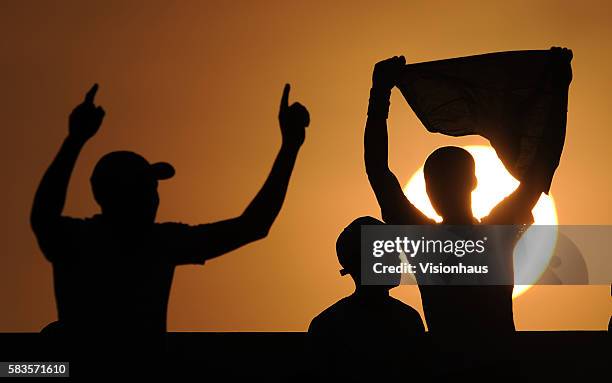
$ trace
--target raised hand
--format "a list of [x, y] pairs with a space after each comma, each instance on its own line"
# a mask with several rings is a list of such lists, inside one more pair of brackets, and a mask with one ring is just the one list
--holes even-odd
[[570, 49], [566, 48], [556, 47], [551, 47], [550, 50], [554, 60], [552, 66], [553, 70], [558, 77], [568, 84], [572, 81], [572, 71], [570, 63], [573, 57], [573, 53]]
[[98, 84], [94, 84], [90, 90], [86, 94], [83, 102], [76, 107], [69, 116], [69, 133], [71, 137], [76, 138], [84, 142], [94, 136], [98, 130], [102, 122], [105, 115], [105, 112], [101, 106], [96, 106], [94, 103], [94, 99], [98, 89]]
[[389, 90], [395, 86], [402, 70], [406, 62], [404, 56], [394, 56], [394, 57], [378, 62], [374, 67], [372, 80], [373, 82], [373, 87], [382, 89]]
[[573, 53], [571, 49], [560, 47], [551, 47], [550, 49], [552, 53], [558, 55], [568, 61], [571, 61], [573, 57]]
[[283, 141], [283, 145], [287, 145], [291, 147], [298, 148], [302, 145], [305, 139], [305, 128], [309, 125], [310, 119], [308, 110], [301, 104], [297, 102], [289, 105], [289, 99], [290, 85], [286, 84], [284, 88], [280, 104], [279, 116], [279, 120]]

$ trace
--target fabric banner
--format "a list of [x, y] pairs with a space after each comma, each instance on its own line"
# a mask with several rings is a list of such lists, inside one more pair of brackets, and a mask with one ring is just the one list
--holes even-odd
[[487, 138], [510, 173], [520, 181], [524, 176], [534, 160], [547, 161], [545, 178], [548, 191], [562, 151], [565, 137], [568, 91], [571, 80], [571, 50], [553, 50], [514, 51], [494, 53], [406, 65], [398, 84], [398, 88], [427, 130], [451, 136], [460, 136], [476, 134]]

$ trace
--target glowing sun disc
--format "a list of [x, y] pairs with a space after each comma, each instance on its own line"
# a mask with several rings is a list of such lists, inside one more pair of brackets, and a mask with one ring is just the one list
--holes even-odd
[[[504, 198], [512, 193], [520, 183], [508, 172], [492, 147], [491, 146], [463, 146], [474, 157], [476, 165], [477, 187], [472, 194], [472, 210], [475, 217], [480, 219], [488, 214], [492, 208]], [[513, 298], [517, 297], [528, 290], [540, 277], [546, 268], [554, 251], [557, 237], [557, 232], [544, 238], [540, 235], [537, 239], [527, 230], [517, 245], [514, 252], [514, 263], [515, 281], [528, 281], [532, 284], [514, 285]], [[404, 189], [404, 193], [413, 204], [427, 216], [441, 223], [442, 218], [435, 212], [426, 193], [422, 166], [411, 177]], [[542, 194], [532, 212], [534, 217], [534, 225], [556, 225], [558, 221], [554, 201], [551, 195]], [[520, 249], [528, 249], [526, 252]]]

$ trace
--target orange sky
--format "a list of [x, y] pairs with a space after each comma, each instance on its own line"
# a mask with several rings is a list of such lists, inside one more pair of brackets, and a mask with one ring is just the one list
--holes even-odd
[[[70, 185], [66, 213], [81, 217], [97, 212], [87, 179], [99, 156], [114, 149], [133, 149], [153, 161], [166, 160], [176, 165], [177, 177], [161, 186], [160, 220], [206, 223], [240, 214], [265, 179], [281, 141], [275, 114], [284, 82], [292, 82], [292, 96], [310, 108], [312, 122], [292, 179], [285, 205], [268, 238], [198, 267], [177, 268], [169, 310], [169, 330], [256, 331], [304, 331], [314, 315], [352, 290], [352, 281], [339, 277], [334, 245], [338, 232], [357, 215], [380, 215], [362, 165], [362, 142], [372, 65], [380, 59], [401, 53], [411, 62], [506, 50], [545, 49], [555, 44], [574, 49], [574, 79], [571, 86], [566, 147], [552, 188], [561, 224], [611, 224], [612, 203], [610, 88], [612, 84], [612, 24], [608, 23], [612, 5], [604, 1], [479, 1], [318, 2], [90, 1], [3, 1], [0, 6], [2, 154], [0, 169], [4, 175], [0, 270], [0, 331], [36, 331], [56, 317], [50, 266], [38, 251], [27, 218], [35, 187], [67, 132], [67, 115], [93, 82], [101, 83], [97, 100], [108, 112], [100, 133], [83, 151]], [[554, 287], [536, 286], [515, 301], [515, 319], [518, 329], [604, 329], [612, 310], [608, 286]], [[393, 95], [390, 121], [390, 165], [404, 183], [432, 150], [439, 145], [484, 143], [476, 137], [456, 139], [427, 133], [398, 93]], [[415, 286], [400, 286], [393, 295], [421, 310], [418, 291]]]

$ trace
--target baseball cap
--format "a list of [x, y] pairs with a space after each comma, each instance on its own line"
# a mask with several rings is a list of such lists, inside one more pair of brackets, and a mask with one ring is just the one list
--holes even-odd
[[347, 226], [339, 236], [336, 242], [336, 251], [339, 263], [342, 267], [339, 273], [343, 276], [353, 271], [360, 270], [361, 258], [361, 225], [384, 225], [384, 222], [370, 216], [364, 216], [356, 219]]
[[174, 176], [175, 172], [174, 167], [170, 164], [166, 162], [149, 163], [145, 158], [138, 154], [130, 151], [114, 151], [105, 155], [99, 160], [94, 169], [90, 180], [94, 193], [98, 190], [104, 190], [119, 184], [142, 182], [148, 182], [168, 179]]

